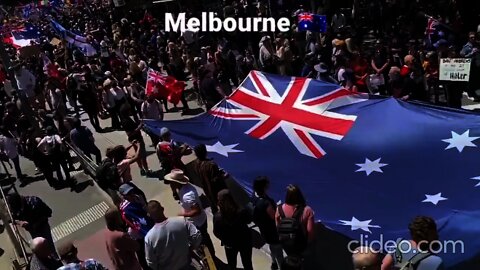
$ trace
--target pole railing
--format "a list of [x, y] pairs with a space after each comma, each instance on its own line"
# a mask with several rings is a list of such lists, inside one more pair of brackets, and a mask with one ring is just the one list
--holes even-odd
[[[8, 233], [15, 250], [16, 262], [12, 262], [15, 266], [22, 268], [27, 266], [29, 260], [27, 251], [24, 244], [26, 241], [21, 235], [18, 229], [10, 207], [8, 203], [6, 195], [3, 189], [3, 185], [0, 185], [0, 192], [1, 198], [5, 204], [3, 208], [7, 211], [2, 211], [1, 215], [4, 226]], [[3, 167], [7, 176], [7, 179], [11, 179], [11, 176], [6, 166], [4, 161], [1, 161]], [[15, 187], [15, 182], [12, 185], [15, 192], [18, 193]], [[21, 259], [23, 259], [25, 263], [20, 264]], [[8, 215], [6, 217], [4, 212]]]

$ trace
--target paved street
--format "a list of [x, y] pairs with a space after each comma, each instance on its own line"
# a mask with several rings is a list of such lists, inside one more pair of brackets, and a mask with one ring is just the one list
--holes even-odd
[[[80, 258], [96, 258], [110, 268], [111, 263], [106, 252], [103, 235], [105, 226], [103, 216], [105, 211], [111, 204], [110, 198], [92, 182], [82, 171], [74, 173], [78, 183], [74, 190], [67, 188], [56, 190], [50, 187], [46, 181], [38, 181], [31, 183], [24, 187], [18, 187], [21, 194], [39, 196], [53, 209], [53, 215], [50, 221], [53, 236], [57, 245], [65, 241], [71, 240], [78, 245]], [[178, 214], [181, 208], [177, 202], [173, 200], [170, 188], [155, 178], [141, 177], [138, 167], [135, 163], [132, 167], [132, 173], [135, 183], [145, 192], [148, 199], [154, 199], [160, 201], [165, 207], [167, 216], [173, 216]], [[127, 137], [124, 132], [113, 132], [94, 135], [97, 145], [104, 154], [107, 148], [119, 144], [128, 145]], [[253, 261], [256, 269], [267, 269], [271, 266], [269, 258], [262, 250], [254, 250]], [[158, 171], [160, 166], [153, 147], [147, 145], [151, 143], [149, 136], [144, 136], [147, 146], [147, 150], [150, 154], [148, 158], [149, 166], [152, 171]], [[35, 176], [35, 168], [32, 162], [22, 159], [22, 166], [25, 173], [31, 176]], [[227, 262], [221, 243], [210, 233], [216, 246], [217, 256], [222, 261]], [[172, 120], [182, 118], [179, 112], [165, 114], [165, 120]], [[110, 127], [110, 119], [101, 122], [102, 127]], [[85, 115], [81, 115], [85, 126], [91, 126]], [[195, 108], [195, 102], [191, 102], [190, 107]], [[210, 217], [209, 229], [212, 230], [211, 217]], [[191, 161], [192, 157], [187, 157], [186, 162]], [[5, 242], [0, 238], [2, 248]], [[3, 257], [9, 257], [7, 252]], [[2, 258], [0, 265], [4, 266]], [[0, 267], [3, 270], [8, 268]], [[241, 264], [239, 259], [239, 268]]]

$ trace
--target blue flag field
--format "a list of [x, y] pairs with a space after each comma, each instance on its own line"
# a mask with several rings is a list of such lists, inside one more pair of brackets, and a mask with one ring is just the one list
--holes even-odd
[[253, 178], [264, 174], [271, 179], [270, 194], [277, 200], [284, 200], [286, 186], [291, 183], [299, 185], [319, 221], [329, 228], [357, 240], [366, 235], [371, 239], [395, 240], [409, 237], [408, 224], [417, 215], [431, 216], [436, 220], [441, 240], [463, 241], [464, 249], [439, 254], [448, 268], [475, 257], [480, 250], [480, 116], [470, 112], [401, 101], [393, 98], [354, 94], [336, 85], [304, 78], [284, 77], [252, 71], [233, 94], [206, 113], [190, 119], [162, 122], [146, 120], [146, 128], [158, 134], [161, 127], [169, 127], [174, 139], [194, 146], [201, 143], [206, 144], [210, 156], [233, 177], [247, 192], [251, 193]]
[[325, 33], [327, 29], [327, 17], [324, 15], [320, 15], [308, 13], [302, 13], [298, 15], [298, 30], [301, 31], [310, 31], [314, 32]]

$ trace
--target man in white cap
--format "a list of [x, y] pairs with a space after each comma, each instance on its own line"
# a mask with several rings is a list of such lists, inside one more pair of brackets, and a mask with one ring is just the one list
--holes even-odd
[[42, 237], [37, 237], [32, 240], [31, 244], [31, 248], [33, 253], [30, 263], [30, 270], [56, 270], [60, 267], [62, 267], [62, 263], [57, 259], [53, 257], [48, 243], [46, 239]]
[[178, 215], [185, 217], [195, 225], [202, 235], [202, 244], [207, 246], [212, 256], [214, 256], [215, 252], [213, 244], [207, 229], [207, 217], [196, 189], [189, 181], [189, 177], [185, 176], [183, 171], [178, 169], [174, 169], [168, 174], [164, 176], [165, 180], [169, 181], [172, 189], [176, 191], [179, 197], [180, 204], [183, 209]]

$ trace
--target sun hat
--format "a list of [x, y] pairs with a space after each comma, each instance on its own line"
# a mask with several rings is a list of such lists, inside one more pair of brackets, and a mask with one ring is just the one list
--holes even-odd
[[324, 73], [328, 71], [328, 68], [326, 64], [324, 63], [320, 63], [316, 65], [315, 64], [314, 68], [316, 71], [320, 73]]
[[185, 176], [183, 171], [178, 169], [173, 169], [170, 173], [164, 176], [164, 179], [170, 181], [178, 183], [184, 185], [188, 183], [189, 183], [189, 178]]
[[344, 40], [336, 39], [338, 38], [332, 40], [332, 46], [344, 47], [343, 46], [345, 45], [345, 41]]
[[271, 39], [270, 36], [266, 35], [262, 37], [260, 41], [260, 43], [264, 43], [266, 41]]

